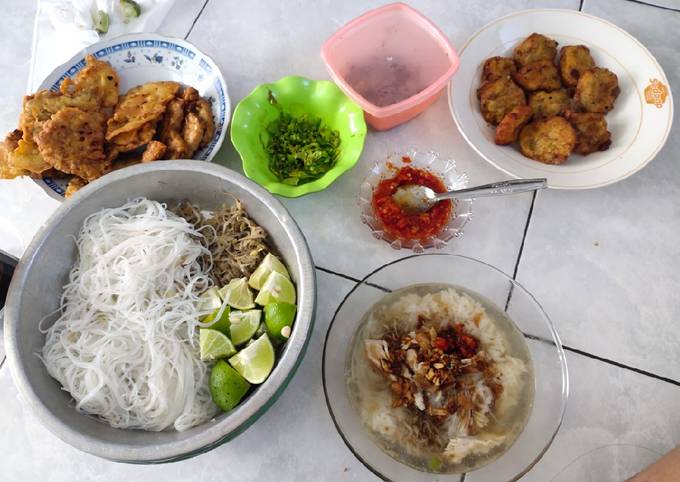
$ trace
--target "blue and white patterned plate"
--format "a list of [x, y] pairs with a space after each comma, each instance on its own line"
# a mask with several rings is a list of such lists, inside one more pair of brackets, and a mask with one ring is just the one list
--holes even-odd
[[[185, 40], [165, 37], [154, 33], [134, 33], [99, 42], [87, 48], [53, 71], [42, 83], [39, 88], [58, 91], [61, 83], [65, 78], [75, 76], [85, 65], [85, 55], [91, 54], [110, 63], [118, 72], [120, 79], [120, 93], [123, 94], [133, 87], [147, 82], [169, 80], [192, 86], [198, 90], [200, 95], [211, 101], [216, 128], [214, 136], [209, 144], [194, 154], [193, 159], [211, 161], [219, 149], [224, 139], [231, 112], [226, 83], [219, 69], [214, 61]], [[41, 180], [36, 180], [50, 195], [59, 199], [63, 198], [68, 180], [46, 177]]]

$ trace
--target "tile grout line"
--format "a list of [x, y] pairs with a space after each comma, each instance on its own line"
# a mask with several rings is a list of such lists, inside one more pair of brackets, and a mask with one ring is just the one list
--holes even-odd
[[627, 1], [641, 5], [646, 6], [657, 8], [669, 11], [677, 12], [680, 13], [680, 9], [678, 9], [671, 7], [664, 6], [646, 2], [641, 0], [627, 0]]
[[210, 0], [205, 0], [205, 1], [193, 22], [189, 30], [185, 36], [184, 35], [184, 40], [186, 40], [193, 30], [194, 27], [200, 17], [201, 16], [209, 1]]
[[580, 0], [579, 7], [579, 12], [582, 12], [583, 11], [583, 7], [585, 0]]
[[[328, 274], [334, 275], [344, 279], [358, 283], [362, 282], [362, 280], [346, 274], [338, 272], [325, 268], [315, 265], [315, 268], [319, 270]], [[369, 282], [365, 282], [366, 286], [367, 285], [388, 293], [392, 291], [385, 287]]]
[[671, 384], [680, 387], [680, 381], [638, 368], [628, 365], [606, 358], [572, 347], [563, 344], [562, 346], [564, 350], [592, 359], [627, 370], [634, 372], [638, 374]]

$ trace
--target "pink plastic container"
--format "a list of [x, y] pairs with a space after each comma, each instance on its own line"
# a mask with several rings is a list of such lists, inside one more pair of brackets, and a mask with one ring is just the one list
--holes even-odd
[[411, 119], [422, 112], [435, 101], [459, 66], [459, 57], [445, 35], [430, 21], [417, 11], [403, 3], [393, 3], [368, 12], [351, 21], [336, 32], [324, 43], [321, 54], [330, 75], [340, 88], [363, 108], [367, 122], [377, 130], [386, 130]]

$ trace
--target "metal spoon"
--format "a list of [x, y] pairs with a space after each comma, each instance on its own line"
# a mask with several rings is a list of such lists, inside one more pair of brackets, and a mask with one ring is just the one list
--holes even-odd
[[437, 193], [425, 186], [417, 185], [406, 185], [399, 187], [392, 197], [395, 202], [407, 213], [415, 214], [429, 210], [435, 204], [441, 200], [495, 196], [527, 192], [545, 188], [547, 180], [543, 178], [537, 179], [522, 179], [502, 181], [464, 189], [441, 193]]

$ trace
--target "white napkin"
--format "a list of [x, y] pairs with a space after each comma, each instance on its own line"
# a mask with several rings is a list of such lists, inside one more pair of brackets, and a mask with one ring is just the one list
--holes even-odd
[[[127, 33], [140, 32], [152, 32], [157, 29], [176, 0], [136, 0], [141, 8], [141, 15], [125, 23], [119, 0], [39, 0], [35, 20], [31, 63], [27, 92], [31, 93], [35, 91], [44, 79], [58, 66], [64, 63], [81, 50], [101, 40], [108, 39]], [[107, 34], [99, 34], [93, 28], [93, 16], [100, 10], [109, 14], [109, 28]]]

